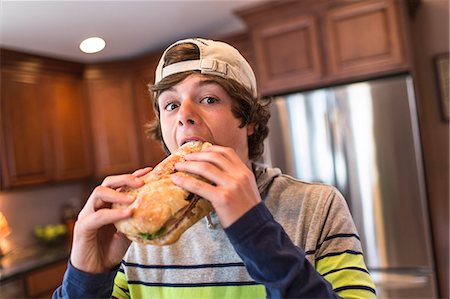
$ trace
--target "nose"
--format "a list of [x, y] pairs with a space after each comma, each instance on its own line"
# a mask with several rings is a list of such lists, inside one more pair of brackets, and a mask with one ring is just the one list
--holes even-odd
[[188, 100], [184, 100], [181, 104], [178, 110], [177, 116], [178, 118], [178, 125], [181, 126], [191, 125], [198, 124], [199, 120], [198, 116], [195, 109], [195, 106], [192, 101]]

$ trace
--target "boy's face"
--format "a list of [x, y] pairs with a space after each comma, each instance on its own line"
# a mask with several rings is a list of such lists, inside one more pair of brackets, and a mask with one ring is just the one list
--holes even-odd
[[162, 136], [164, 141], [170, 152], [173, 152], [179, 147], [189, 140], [199, 140], [211, 142], [212, 144], [224, 146], [233, 148], [237, 153], [243, 162], [247, 164], [249, 162], [247, 137], [253, 133], [253, 126], [249, 125], [239, 128], [241, 121], [234, 116], [232, 112], [233, 99], [228, 94], [221, 86], [203, 75], [197, 74], [189, 76], [185, 79], [171, 88], [161, 93], [158, 99]]

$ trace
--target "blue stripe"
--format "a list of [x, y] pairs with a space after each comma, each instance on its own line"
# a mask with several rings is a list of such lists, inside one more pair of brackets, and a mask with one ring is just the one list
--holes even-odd
[[322, 243], [316, 245], [316, 249], [314, 250], [312, 250], [306, 251], [306, 254], [309, 255], [313, 254], [327, 241], [338, 238], [355, 238], [359, 240], [360, 242], [360, 237], [357, 235], [353, 233], [344, 233], [340, 234], [332, 235], [326, 237]]
[[128, 267], [132, 267], [150, 269], [194, 269], [213, 268], [217, 268], [238, 267], [244, 267], [244, 263], [242, 262], [229, 263], [217, 264], [210, 264], [188, 265], [144, 265], [135, 263], [131, 263], [123, 261], [122, 260], [122, 264]]
[[133, 285], [137, 285], [137, 284], [146, 286], [157, 287], [195, 287], [228, 286], [240, 286], [255, 285], [259, 285], [259, 283], [253, 281], [233, 282], [221, 282], [199, 283], [194, 283], [196, 284], [188, 283], [155, 283], [151, 282], [133, 281], [128, 281], [128, 284]]
[[334, 269], [330, 271], [323, 274], [322, 275], [322, 276], [326, 276], [326, 275], [340, 271], [349, 270], [354, 270], [364, 272], [368, 274], [370, 273], [366, 270], [366, 269], [358, 267], [343, 267], [345, 268]]
[[362, 252], [355, 251], [351, 250], [344, 250], [346, 251], [338, 252], [332, 252], [324, 255], [317, 258], [316, 257], [316, 261], [327, 257], [340, 255], [346, 253], [357, 255], [362, 255]]
[[376, 291], [372, 288], [367, 286], [359, 285], [351, 285], [349, 286], [345, 286], [334, 289], [332, 290], [335, 292], [339, 292], [345, 290], [364, 290], [372, 292], [372, 293], [376, 294]]
[[125, 293], [129, 294], [129, 290], [121, 287], [115, 283], [114, 284], [114, 285]]
[[[360, 239], [361, 238], [357, 235], [352, 233], [341, 233], [343, 234], [338, 234], [329, 236], [324, 239], [324, 242], [329, 240], [332, 239], [337, 238], [341, 238], [354, 237], [358, 239], [359, 241]], [[323, 242], [322, 243], [323, 245]]]

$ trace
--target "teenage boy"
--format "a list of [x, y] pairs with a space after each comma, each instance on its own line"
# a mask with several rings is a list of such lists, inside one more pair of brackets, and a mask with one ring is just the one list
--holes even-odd
[[335, 188], [321, 184], [306, 183], [282, 174], [279, 170], [255, 163], [263, 151], [263, 140], [267, 137], [268, 107], [258, 98], [255, 76], [250, 66], [237, 50], [226, 43], [196, 38], [178, 41], [165, 50], [156, 71], [155, 83], [152, 87], [156, 120], [148, 129], [169, 153], [191, 140], [209, 141], [213, 146], [204, 151], [186, 156], [186, 162], [176, 164], [176, 170], [198, 174], [210, 183], [190, 177], [173, 175], [172, 180], [175, 184], [210, 201], [215, 211], [210, 224], [205, 218], [185, 232], [179, 241], [169, 246], [148, 246], [130, 242], [122, 235], [117, 233], [112, 223], [133, 215], [130, 209], [110, 209], [112, 203], [131, 204], [133, 200], [117, 190], [122, 186], [138, 187], [144, 183], [139, 178], [151, 169], [138, 170], [134, 173], [108, 177], [93, 192], [81, 212], [76, 223], [70, 261], [62, 286], [55, 293], [53, 297], [186, 298], [375, 298], [374, 285], [366, 268], [359, 238], [345, 201]]

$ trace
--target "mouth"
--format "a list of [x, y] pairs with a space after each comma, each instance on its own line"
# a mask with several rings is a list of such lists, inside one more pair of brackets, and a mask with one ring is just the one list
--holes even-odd
[[186, 137], [188, 138], [183, 138], [180, 143], [180, 147], [181, 146], [189, 142], [199, 141], [204, 142], [206, 141], [202, 138], [198, 137]]

